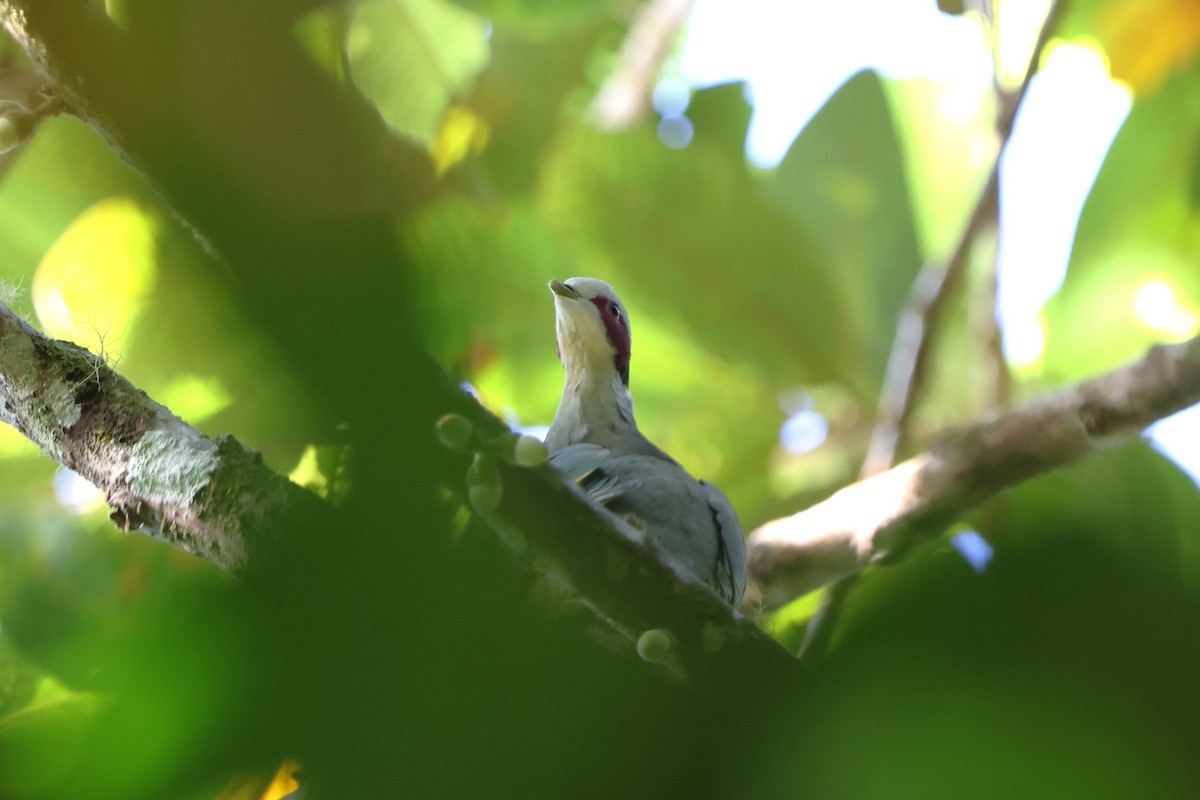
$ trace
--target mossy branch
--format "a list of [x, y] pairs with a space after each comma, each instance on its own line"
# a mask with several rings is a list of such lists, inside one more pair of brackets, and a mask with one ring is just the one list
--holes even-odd
[[193, 428], [116, 372], [101, 358], [76, 345], [47, 337], [0, 303], [0, 420], [14, 426], [52, 458], [80, 474], [105, 492], [115, 523], [125, 531], [136, 530], [166, 541], [230, 570], [242, 570], [262, 548], [277, 522], [302, 509], [310, 511], [323, 505], [318, 498], [269, 469], [258, 455], [228, 436], [212, 439]]

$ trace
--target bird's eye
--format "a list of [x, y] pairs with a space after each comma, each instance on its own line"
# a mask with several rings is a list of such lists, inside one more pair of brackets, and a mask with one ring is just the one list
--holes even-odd
[[609, 310], [614, 319], [619, 320], [621, 315], [620, 307], [615, 303], [609, 303]]

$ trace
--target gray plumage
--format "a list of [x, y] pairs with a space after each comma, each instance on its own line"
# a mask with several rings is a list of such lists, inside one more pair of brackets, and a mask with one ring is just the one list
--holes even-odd
[[566, 375], [563, 396], [546, 440], [552, 463], [596, 500], [644, 532], [656, 548], [695, 581], [708, 586], [736, 609], [746, 586], [746, 551], [742, 530], [730, 502], [717, 487], [696, 479], [637, 430], [628, 385], [630, 331], [627, 313], [609, 285], [596, 279], [572, 278], [565, 282], [553, 281], [549, 285], [555, 296], [558, 348]]

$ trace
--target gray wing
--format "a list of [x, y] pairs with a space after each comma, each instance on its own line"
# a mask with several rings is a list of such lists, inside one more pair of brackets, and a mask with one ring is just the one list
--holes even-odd
[[615, 455], [611, 449], [591, 443], [576, 443], [563, 448], [550, 458], [550, 463], [589, 494], [592, 499], [620, 515], [645, 532], [664, 553], [699, 582], [708, 585], [736, 609], [740, 603], [747, 583], [745, 543], [737, 516], [725, 495], [716, 486], [696, 480], [671, 459], [647, 454]]
[[596, 503], [605, 504], [622, 495], [638, 488], [641, 484], [640, 480], [633, 478], [623, 479], [614, 473], [605, 471], [604, 466], [613, 456], [608, 448], [589, 443], [576, 443], [563, 448], [550, 458], [550, 463], [562, 472], [588, 494]]
[[719, 488], [704, 481], [699, 481], [712, 514], [718, 533], [718, 552], [715, 573], [722, 590], [735, 609], [740, 605], [747, 585], [747, 552], [743, 532], [735, 511], [727, 498]]

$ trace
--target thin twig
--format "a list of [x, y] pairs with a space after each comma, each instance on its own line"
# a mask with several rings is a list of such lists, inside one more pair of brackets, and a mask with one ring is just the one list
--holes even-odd
[[[1052, 36], [1066, 2], [1060, 0], [1052, 4], [1042, 25], [1019, 89], [1011, 94], [996, 88], [1000, 109], [996, 125], [999, 144], [995, 160], [976, 203], [946, 263], [930, 263], [924, 266], [913, 285], [908, 303], [899, 316], [896, 334], [886, 368], [878, 411], [878, 420], [872, 432], [859, 477], [861, 481], [892, 467], [905, 444], [916, 402], [927, 381], [934, 332], [943, 318], [955, 291], [962, 281], [971, 251], [983, 231], [998, 226], [1000, 162], [1010, 139], [1016, 115], [1023, 103], [1046, 46]], [[856, 578], [857, 573], [837, 583], [822, 599], [820, 607], [810, 623], [800, 655], [819, 651], [823, 648]], [[997, 376], [997, 398], [1007, 398], [1008, 378], [1001, 353]], [[989, 336], [998, 352], [1001, 348], [998, 329], [995, 336]]]
[[1043, 24], [1020, 87], [1013, 93], [999, 96], [1001, 108], [996, 125], [1000, 143], [995, 161], [973, 210], [951, 254], [944, 264], [931, 263], [924, 267], [914, 284], [907, 307], [901, 313], [892, 351], [887, 365], [879, 407], [879, 419], [873, 431], [860, 476], [864, 478], [888, 468], [895, 462], [908, 429], [914, 406], [926, 380], [933, 333], [940, 321], [953, 291], [961, 281], [971, 248], [982, 230], [996, 219], [1000, 163], [1010, 138], [1015, 118], [1025, 99], [1044, 50], [1067, 4], [1061, 0], [1052, 5]]
[[907, 307], [901, 312], [894, 344], [887, 365], [879, 407], [879, 420], [873, 430], [859, 478], [865, 478], [889, 468], [895, 461], [911, 418], [919, 391], [923, 388], [931, 352], [932, 332], [942, 317], [954, 290], [962, 279], [969, 254], [976, 237], [994, 215], [998, 185], [998, 160], [990, 173], [978, 200], [952, 253], [944, 264], [930, 264], [923, 268], [914, 284]]

